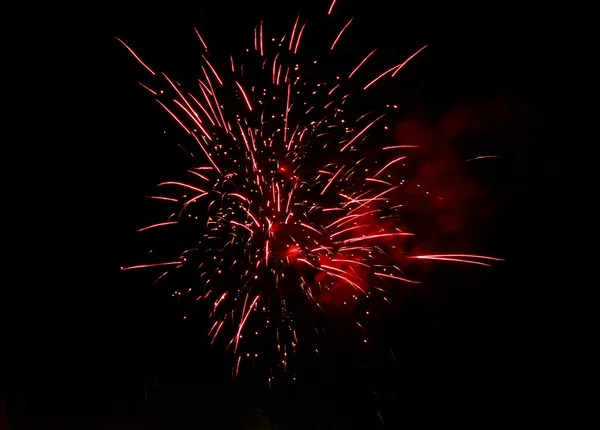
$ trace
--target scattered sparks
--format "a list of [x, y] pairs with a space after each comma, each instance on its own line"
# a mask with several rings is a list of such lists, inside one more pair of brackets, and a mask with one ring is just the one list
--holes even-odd
[[[366, 90], [386, 75], [393, 77], [428, 45], [422, 47], [405, 60], [373, 78], [356, 73], [378, 50], [373, 48], [343, 80], [338, 77], [328, 83], [304, 79], [312, 64], [301, 64], [297, 54], [307, 21], [300, 25], [299, 15], [283, 38], [265, 38], [262, 20], [254, 30], [254, 50], [248, 50], [248, 58], [236, 63], [231, 55], [225, 62], [231, 65], [222, 75], [208, 59], [208, 46], [198, 31], [194, 29], [206, 54], [194, 96], [164, 74], [156, 75], [123, 40], [116, 38], [150, 74], [171, 90], [169, 95], [142, 85], [186, 133], [192, 136], [193, 161], [204, 160], [187, 171], [189, 178], [158, 184], [173, 195], [148, 197], [180, 207], [169, 219], [138, 229], [146, 234], [178, 224], [182, 229], [191, 224], [202, 226], [202, 234], [173, 259], [121, 268], [127, 270], [170, 266], [173, 271], [193, 266], [200, 282], [184, 294], [210, 304], [212, 343], [225, 336], [237, 357], [233, 375], [237, 375], [246, 357], [257, 357], [255, 338], [271, 338], [282, 359], [277, 365], [285, 371], [301, 337], [295, 328], [290, 291], [300, 292], [307, 303], [320, 311], [347, 303], [378, 291], [388, 291], [395, 284], [420, 284], [397, 267], [408, 260], [452, 262], [487, 266], [502, 259], [476, 255], [454, 254], [411, 255], [406, 243], [414, 238], [400, 222], [405, 180], [393, 179], [389, 171], [401, 172], [406, 155], [393, 157], [384, 164], [364, 148], [375, 145], [368, 137], [379, 129], [388, 129], [386, 116], [360, 106], [361, 112], [349, 107], [350, 92]], [[252, 73], [265, 74], [266, 86], [247, 79]], [[353, 20], [349, 20], [331, 43], [332, 51]], [[384, 151], [419, 147], [415, 145], [392, 145], [382, 148]], [[333, 0], [326, 14], [331, 15], [337, 0]], [[368, 331], [359, 321], [355, 323], [364, 332]], [[343, 297], [338, 303], [333, 296]]]

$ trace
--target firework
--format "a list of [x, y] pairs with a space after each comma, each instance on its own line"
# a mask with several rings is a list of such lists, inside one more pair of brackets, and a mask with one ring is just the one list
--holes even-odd
[[[285, 35], [277, 39], [268, 39], [262, 22], [254, 28], [252, 48], [242, 63], [230, 56], [228, 69], [219, 71], [211, 59], [206, 42], [196, 29], [204, 62], [195, 89], [186, 90], [166, 74], [154, 71], [124, 42], [118, 39], [157, 82], [153, 85], [141, 84], [189, 137], [194, 162], [204, 160], [188, 171], [188, 179], [159, 183], [160, 195], [150, 196], [174, 207], [171, 217], [139, 230], [144, 235], [154, 230], [171, 229], [175, 235], [181, 226], [198, 233], [174, 259], [126, 267], [122, 270], [162, 267], [168, 272], [191, 270], [199, 281], [192, 287], [175, 293], [208, 303], [213, 324], [209, 333], [212, 342], [224, 338], [237, 357], [234, 373], [238, 373], [242, 358], [256, 356], [256, 338], [264, 337], [274, 341], [278, 365], [285, 370], [300, 341], [289, 302], [303, 301], [318, 312], [351, 305], [362, 297], [393, 288], [397, 283], [418, 284], [405, 270], [408, 263], [428, 260], [488, 265], [497, 258], [460, 254], [412, 255], [409, 244], [413, 235], [402, 222], [403, 197], [407, 182], [396, 173], [405, 165], [415, 145], [374, 145], [386, 129], [390, 110], [364, 109], [358, 115], [355, 101], [365, 91], [392, 78], [428, 47], [422, 46], [400, 62], [382, 67], [380, 72], [370, 77], [362, 66], [377, 59], [377, 49], [367, 52], [343, 75], [323, 80], [315, 62], [299, 61], [307, 22], [298, 17]], [[350, 18], [327, 46], [334, 52], [353, 26]], [[326, 12], [331, 15], [335, 8], [334, 0]]]

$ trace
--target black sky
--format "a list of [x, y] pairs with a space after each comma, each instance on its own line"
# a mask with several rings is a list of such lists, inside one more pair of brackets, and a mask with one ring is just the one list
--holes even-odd
[[[250, 4], [189, 2], [100, 4], [48, 15], [51, 30], [38, 40], [30, 71], [33, 93], [48, 103], [35, 143], [24, 145], [30, 171], [23, 175], [37, 185], [25, 192], [25, 233], [14, 253], [23, 256], [11, 287], [17, 292], [16, 305], [9, 314], [8, 416], [15, 429], [25, 422], [40, 429], [52, 422], [73, 422], [74, 429], [105, 421], [128, 428], [142, 428], [150, 422], [159, 428], [231, 428], [244, 411], [261, 406], [291, 428], [314, 419], [326, 428], [373, 428], [369, 387], [388, 385], [399, 401], [387, 403], [388, 427], [534, 428], [559, 420], [576, 429], [598, 420], [592, 413], [600, 375], [595, 327], [598, 319], [598, 294], [590, 272], [597, 254], [595, 156], [598, 139], [597, 85], [590, 10], [560, 5], [555, 9], [518, 3], [456, 4], [338, 1], [332, 23], [338, 29], [353, 15], [362, 31], [354, 37], [351, 50], [378, 47], [397, 60], [427, 43], [432, 46], [399, 85], [399, 94], [407, 95], [418, 117], [433, 118], [465, 106], [500, 110], [504, 123], [485, 125], [480, 137], [504, 136], [492, 146], [507, 155], [508, 161], [487, 177], [502, 204], [491, 214], [485, 240], [511, 263], [482, 277], [480, 290], [472, 278], [455, 272], [451, 287], [412, 297], [392, 324], [401, 331], [390, 336], [407, 351], [396, 369], [356, 371], [350, 381], [344, 373], [356, 370], [348, 363], [309, 375], [300, 389], [283, 390], [275, 400], [249, 382], [232, 389], [226, 356], [206, 347], [200, 327], [185, 326], [166, 292], [152, 286], [152, 276], [123, 276], [118, 267], [132, 263], [140, 255], [134, 232], [152, 216], [144, 211], [144, 198], [156, 183], [177, 171], [184, 159], [177, 146], [162, 134], [172, 124], [137, 84], [144, 72], [113, 37], [121, 37], [155, 68], [183, 78], [193, 78], [199, 50], [192, 26], [200, 28], [213, 51], [231, 52], [250, 44], [253, 25], [264, 17], [266, 25], [288, 30], [298, 11], [309, 17], [325, 13], [328, 6], [315, 1], [299, 4], [261, 1]], [[431, 295], [445, 297], [434, 311]], [[20, 140], [27, 142], [28, 131], [21, 130]]]

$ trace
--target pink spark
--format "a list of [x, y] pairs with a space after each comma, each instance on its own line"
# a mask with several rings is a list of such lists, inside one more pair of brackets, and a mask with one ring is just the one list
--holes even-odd
[[420, 146], [416, 145], [396, 145], [398, 146], [393, 146], [383, 147], [382, 150], [400, 149], [407, 148], [417, 148]]
[[166, 197], [158, 196], [147, 196], [147, 198], [151, 199], [162, 200], [167, 201], [178, 202], [178, 199]]
[[383, 277], [389, 278], [402, 281], [404, 282], [416, 284], [420, 284], [421, 282], [408, 279], [397, 276], [387, 274], [378, 272], [373, 273], [378, 276]]
[[333, 0], [328, 11], [328, 15], [330, 15], [332, 12], [334, 6], [336, 2], [336, 0]]
[[411, 233], [404, 233], [400, 232], [402, 233], [388, 233], [372, 235], [361, 237], [348, 239], [341, 242], [344, 243], [352, 243], [360, 241], [368, 240], [373, 239], [385, 237], [398, 236], [412, 236], [415, 234]]
[[300, 16], [299, 15], [296, 19], [296, 20], [293, 27], [290, 39], [289, 48], [290, 52], [292, 50], [293, 46], [294, 35], [299, 21]]
[[138, 82], [138, 84], [150, 92], [155, 96], [157, 96], [157, 92], [148, 87], [140, 82]]
[[205, 50], [206, 51], [208, 52], [208, 48], [206, 44], [200, 34], [198, 30], [194, 27], [195, 32], [197, 35], [199, 39]]
[[373, 176], [376, 177], [380, 174], [386, 169], [393, 164], [402, 160], [406, 158], [406, 156], [403, 156], [391, 161], [388, 163]]
[[240, 83], [236, 81], [236, 84], [240, 90], [246, 103], [249, 110], [252, 111], [252, 106], [248, 97], [246, 93]]
[[331, 50], [333, 50], [338, 41], [343, 33], [353, 20], [353, 18], [351, 18], [348, 23], [344, 26], [334, 41], [330, 49]]
[[301, 28], [299, 33], [298, 36], [296, 44], [294, 50], [294, 54], [298, 54], [297, 53], [299, 46], [302, 34], [307, 22], [305, 22]]
[[208, 59], [203, 55], [202, 56], [202, 57], [206, 62], [213, 73], [217, 79], [221, 86], [223, 83], [221, 79], [216, 71]]
[[321, 195], [323, 195], [327, 189], [333, 182], [345, 166], [344, 164], [335, 174], [333, 177], [331, 177], [326, 185], [323, 189], [321, 193]]
[[121, 267], [121, 270], [125, 271], [128, 270], [156, 267], [172, 265], [178, 265], [182, 264], [181, 261], [174, 261], [170, 262], [167, 262], [150, 264], [140, 265], [125, 267]]
[[166, 222], [158, 223], [141, 228], [136, 231], [139, 232], [140, 232], [155, 228], [157, 227], [171, 225], [177, 224], [179, 222], [173, 221], [171, 222]]
[[491, 257], [477, 255], [461, 254], [439, 254], [437, 255], [426, 255], [412, 256], [407, 258], [416, 259], [432, 260], [443, 261], [458, 262], [462, 263], [478, 265], [487, 266], [491, 266], [490, 264], [478, 261], [468, 260], [471, 259], [479, 259], [495, 261], [504, 261], [503, 259]]
[[121, 38], [116, 37], [117, 40], [126, 47], [129, 51], [139, 63], [149, 71], [152, 75], [156, 75], [156, 73], [140, 59], [140, 58], [127, 44], [120, 39]]
[[425, 45], [414, 53], [402, 63], [400, 64], [396, 70], [392, 75], [393, 78], [406, 64], [422, 51], [429, 46], [427, 45]]
[[342, 152], [353, 143], [361, 136], [372, 126], [384, 116], [386, 115], [384, 114], [383, 114], [377, 118], [360, 131], [354, 138], [343, 147], [339, 151]]
[[188, 128], [180, 121], [178, 117], [174, 114], [159, 100], [157, 100], [157, 101], [179, 124], [188, 134], [192, 135], [192, 134]]
[[377, 51], [377, 48], [376, 48], [363, 59], [358, 65], [350, 74], [347, 78], [351, 78], [364, 63]]

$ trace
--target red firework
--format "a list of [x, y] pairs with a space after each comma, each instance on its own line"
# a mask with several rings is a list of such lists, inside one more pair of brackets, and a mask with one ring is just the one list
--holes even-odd
[[[199, 236], [173, 260], [126, 267], [122, 270], [164, 266], [169, 270], [161, 275], [192, 268], [201, 282], [178, 294], [209, 302], [214, 323], [209, 331], [213, 341], [225, 334], [237, 357], [236, 374], [243, 357], [255, 356], [245, 338], [250, 322], [261, 330], [251, 330], [253, 335], [270, 331], [285, 370], [289, 354], [295, 353], [298, 340], [288, 302], [300, 298], [322, 311], [339, 306], [350, 306], [360, 298], [391, 289], [395, 283], [419, 284], [419, 280], [404, 273], [410, 261], [431, 260], [488, 266], [498, 258], [451, 253], [421, 255], [410, 253], [412, 236], [402, 221], [403, 197], [408, 182], [399, 175], [415, 145], [373, 146], [388, 128], [386, 122], [395, 105], [379, 113], [369, 108], [357, 114], [352, 100], [358, 96], [345, 90], [358, 87], [359, 93], [395, 76], [428, 46], [419, 47], [412, 55], [372, 76], [366, 76], [363, 65], [376, 59], [376, 49], [359, 59], [347, 74], [331, 80], [320, 80], [315, 63], [301, 62], [298, 55], [307, 23], [297, 17], [289, 33], [278, 39], [266, 39], [262, 21], [254, 30], [253, 51], [248, 53], [249, 61], [238, 63], [230, 56], [228, 70], [219, 72], [212, 62], [205, 41], [196, 29], [203, 51], [204, 66], [196, 89], [188, 92], [164, 73], [156, 73], [124, 42], [118, 39], [165, 90], [157, 90], [140, 83], [190, 137], [194, 147], [191, 152], [205, 161], [188, 171], [189, 179], [158, 184], [168, 195], [151, 196], [175, 207], [172, 217], [138, 231], [199, 226]], [[352, 25], [351, 18], [330, 43], [333, 52]], [[336, 0], [327, 11], [331, 15]]]

